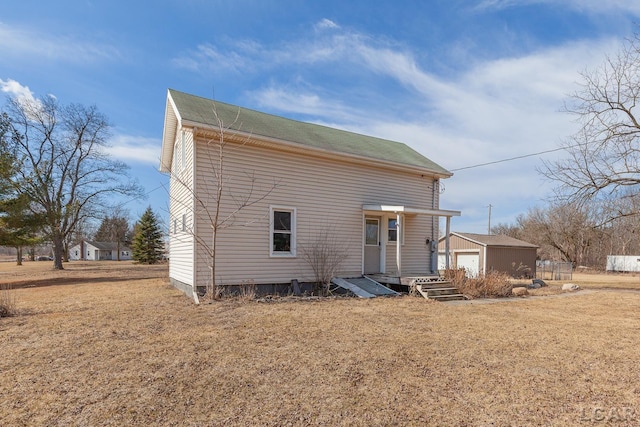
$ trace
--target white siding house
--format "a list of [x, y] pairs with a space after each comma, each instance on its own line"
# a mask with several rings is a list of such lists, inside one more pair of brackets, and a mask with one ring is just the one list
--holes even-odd
[[[130, 248], [111, 242], [101, 242], [81, 241], [80, 243], [74, 246], [69, 249], [69, 260], [76, 260], [98, 261], [102, 260], [132, 260], [132, 252]], [[120, 252], [120, 256], [118, 259], [118, 252]]]
[[[218, 223], [224, 222], [216, 237], [216, 281], [218, 285], [235, 285], [250, 281], [258, 285], [288, 283], [292, 280], [313, 281], [314, 275], [303, 254], [323, 237], [347, 251], [339, 276], [344, 277], [360, 276], [365, 273], [383, 273], [391, 275], [426, 274], [437, 272], [437, 242], [439, 217], [451, 218], [461, 212], [439, 209], [439, 180], [452, 176], [449, 172], [404, 144], [317, 125], [287, 119], [175, 91], [169, 89], [167, 97], [160, 170], [170, 175], [170, 281], [191, 296], [196, 288], [205, 287], [211, 280], [209, 253], [213, 238], [212, 226], [217, 198], [221, 200]], [[220, 151], [221, 134], [225, 146]]]

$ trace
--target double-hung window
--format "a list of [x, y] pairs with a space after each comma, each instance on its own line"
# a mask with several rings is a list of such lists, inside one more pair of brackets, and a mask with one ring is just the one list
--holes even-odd
[[[388, 226], [387, 228], [388, 232], [388, 236], [387, 243], [397, 243], [398, 239], [398, 223], [397, 218], [388, 218]], [[403, 243], [403, 231], [401, 227], [400, 234], [401, 243]]]
[[276, 256], [293, 257], [296, 253], [295, 228], [296, 216], [296, 212], [295, 208], [276, 207], [270, 207], [270, 256]]
[[181, 132], [181, 170], [185, 168], [186, 166], [186, 139], [185, 132], [183, 129]]

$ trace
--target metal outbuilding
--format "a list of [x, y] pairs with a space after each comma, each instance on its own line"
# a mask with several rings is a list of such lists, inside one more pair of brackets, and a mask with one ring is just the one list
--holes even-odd
[[[504, 272], [513, 277], [535, 277], [537, 252], [538, 246], [527, 242], [504, 235], [488, 235], [469, 233], [451, 232], [449, 247], [449, 265], [453, 268], [466, 268], [468, 276], [475, 277], [485, 274], [485, 272], [496, 271]], [[445, 237], [441, 237], [439, 241], [439, 269], [444, 269], [446, 260]]]

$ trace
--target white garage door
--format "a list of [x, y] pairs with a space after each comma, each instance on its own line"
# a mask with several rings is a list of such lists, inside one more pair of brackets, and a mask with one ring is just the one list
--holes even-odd
[[456, 256], [456, 264], [457, 268], [465, 268], [467, 273], [467, 277], [477, 277], [479, 270], [479, 254], [475, 253], [457, 253]]

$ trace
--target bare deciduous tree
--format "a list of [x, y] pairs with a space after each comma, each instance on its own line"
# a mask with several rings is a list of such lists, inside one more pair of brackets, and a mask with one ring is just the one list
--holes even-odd
[[[595, 70], [583, 72], [581, 88], [572, 95], [572, 101], [566, 105], [565, 110], [575, 115], [581, 126], [580, 130], [563, 144], [569, 155], [566, 159], [545, 163], [542, 172], [547, 177], [559, 183], [559, 195], [569, 203], [608, 202], [618, 199], [627, 189], [632, 188], [637, 192], [640, 182], [640, 120], [636, 108], [640, 100], [640, 35], [636, 35], [624, 43], [616, 55], [607, 57], [602, 66]], [[614, 217], [640, 213], [636, 212], [611, 212]]]
[[104, 217], [94, 237], [94, 241], [116, 243], [117, 256], [117, 260], [120, 261], [121, 251], [122, 246], [129, 244], [130, 246], [132, 236], [126, 213], [121, 208], [115, 207], [111, 214]]
[[[236, 218], [241, 211], [260, 202], [270, 195], [279, 184], [275, 181], [267, 187], [258, 188], [256, 175], [250, 170], [242, 171], [246, 184], [242, 193], [228, 189], [233, 173], [227, 172], [225, 162], [227, 154], [251, 142], [251, 135], [241, 131], [240, 110], [227, 122], [219, 115], [214, 103], [211, 111], [215, 128], [210, 130], [198, 129], [199, 136], [206, 138], [205, 145], [198, 149], [199, 160], [207, 163], [208, 169], [213, 175], [213, 181], [204, 186], [200, 185], [196, 191], [196, 182], [192, 183], [181, 175], [172, 170], [171, 177], [174, 184], [187, 191], [196, 203], [194, 211], [191, 202], [186, 203], [182, 200], [174, 199], [170, 201], [193, 213], [194, 221], [201, 219], [210, 227], [210, 234], [194, 232], [193, 227], [183, 230], [190, 234], [205, 252], [209, 261], [210, 278], [206, 285], [207, 298], [215, 299], [221, 294], [222, 288], [218, 285], [216, 266], [219, 234], [225, 229], [236, 225]], [[194, 151], [197, 137], [194, 133]], [[250, 223], [260, 218], [253, 218]], [[249, 225], [246, 221], [241, 225]]]
[[20, 137], [14, 146], [19, 157], [18, 192], [25, 194], [30, 198], [32, 211], [46, 215], [45, 232], [53, 245], [54, 269], [62, 269], [65, 242], [80, 221], [105, 206], [106, 196], [120, 195], [137, 196], [141, 195], [140, 187], [130, 179], [127, 173], [128, 167], [122, 162], [114, 160], [107, 153], [107, 142], [110, 127], [106, 118], [95, 106], [87, 107], [75, 104], [61, 106], [52, 95], [39, 99], [14, 98], [9, 101], [7, 111], [13, 129]]

